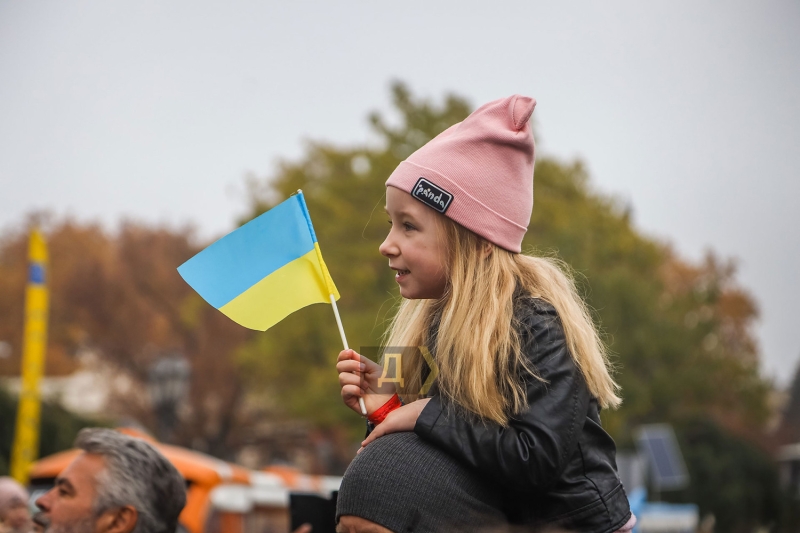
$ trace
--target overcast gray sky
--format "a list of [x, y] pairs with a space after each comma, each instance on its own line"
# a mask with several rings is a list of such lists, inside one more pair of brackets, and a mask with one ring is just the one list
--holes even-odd
[[0, 1], [0, 231], [20, 224], [26, 212], [40, 208], [114, 226], [123, 216], [150, 222], [195, 223], [205, 238], [227, 233], [244, 207], [242, 180], [245, 173], [270, 174], [278, 157], [299, 157], [305, 138], [349, 144], [371, 140], [365, 116], [372, 109], [389, 110], [389, 81], [403, 79], [417, 94], [436, 99], [451, 90], [478, 104], [516, 92], [536, 96], [540, 153], [585, 160], [598, 189], [625, 199], [633, 206], [637, 226], [648, 234], [670, 242], [686, 258], [697, 261], [708, 248], [739, 261], [739, 281], [754, 294], [762, 310], [758, 330], [765, 374], [786, 385], [800, 359], [800, 283], [800, 217], [797, 206], [800, 190], [800, 5], [795, 1], [570, 2], [372, 1], [307, 2], [225, 1]]

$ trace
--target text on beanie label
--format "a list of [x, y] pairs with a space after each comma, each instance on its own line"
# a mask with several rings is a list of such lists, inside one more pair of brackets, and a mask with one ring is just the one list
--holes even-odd
[[453, 198], [452, 194], [442, 189], [424, 178], [420, 177], [416, 183], [412, 190], [412, 196], [416, 198], [437, 211], [441, 213], [445, 213], [449, 206]]

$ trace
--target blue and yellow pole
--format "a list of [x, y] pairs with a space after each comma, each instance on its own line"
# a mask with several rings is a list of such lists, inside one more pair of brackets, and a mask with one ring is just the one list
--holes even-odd
[[47, 330], [49, 298], [46, 280], [48, 256], [46, 243], [42, 234], [37, 230], [33, 230], [30, 237], [29, 248], [29, 275], [26, 289], [21, 388], [11, 460], [11, 475], [22, 484], [27, 484], [31, 464], [38, 458], [41, 404], [39, 383], [43, 373], [47, 341]]

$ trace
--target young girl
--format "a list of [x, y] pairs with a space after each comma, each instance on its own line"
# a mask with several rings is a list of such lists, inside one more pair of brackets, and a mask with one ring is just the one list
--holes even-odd
[[[358, 398], [365, 400], [372, 429], [362, 447], [389, 433], [411, 431], [504, 488], [505, 512], [511, 523], [562, 527], [569, 530], [605, 533], [631, 528], [635, 522], [616, 470], [614, 442], [600, 424], [599, 409], [619, 406], [618, 387], [610, 375], [608, 360], [591, 318], [572, 283], [553, 260], [521, 255], [521, 243], [532, 212], [534, 145], [529, 120], [536, 102], [530, 98], [517, 95], [482, 105], [464, 121], [449, 128], [402, 162], [386, 182], [386, 209], [392, 226], [380, 249], [394, 271], [403, 301], [387, 334], [387, 347], [422, 347], [402, 352], [403, 386], [387, 393], [378, 384], [384, 368], [350, 350], [341, 352], [337, 365], [344, 403], [360, 413]], [[431, 373], [425, 350], [432, 354], [438, 374], [429, 391], [424, 386]]]

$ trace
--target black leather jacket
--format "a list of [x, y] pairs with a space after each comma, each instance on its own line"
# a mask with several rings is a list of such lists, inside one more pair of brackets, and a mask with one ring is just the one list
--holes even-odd
[[581, 373], [569, 353], [562, 325], [554, 308], [543, 300], [526, 297], [515, 298], [515, 317], [518, 321], [524, 351], [546, 383], [529, 376], [525, 380], [529, 408], [511, 420], [507, 428], [494, 423], [478, 421], [447, 406], [435, 392], [417, 420], [414, 430], [422, 439], [432, 443], [497, 483], [504, 493], [505, 512], [512, 523], [536, 526], [558, 526], [572, 531], [610, 533], [622, 527], [630, 517], [628, 500], [617, 473], [614, 442], [601, 426], [598, 403], [590, 394]]

